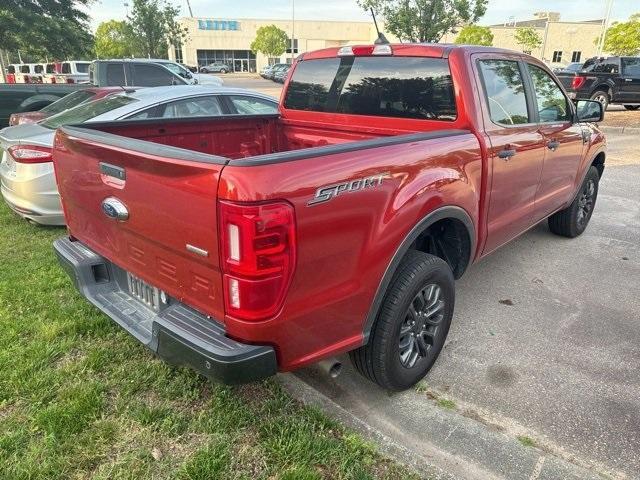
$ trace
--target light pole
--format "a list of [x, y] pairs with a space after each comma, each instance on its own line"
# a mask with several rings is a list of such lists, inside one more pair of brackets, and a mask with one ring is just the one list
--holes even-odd
[[603, 18], [601, 37], [598, 46], [598, 51], [596, 55], [601, 56], [603, 52], [604, 45], [606, 33], [610, 20], [611, 12], [612, 10], [613, 0], [607, 0], [606, 13], [604, 20]]
[[292, 0], [292, 27], [291, 46], [290, 44], [291, 52], [291, 63], [292, 65], [295, 57], [294, 55], [295, 35], [295, 0]]

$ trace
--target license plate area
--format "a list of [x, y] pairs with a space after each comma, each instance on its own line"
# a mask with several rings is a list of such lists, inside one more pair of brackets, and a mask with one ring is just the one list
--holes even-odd
[[149, 308], [157, 312], [168, 303], [168, 297], [165, 292], [149, 284], [143, 280], [129, 272], [126, 273], [128, 292], [133, 298], [139, 301]]

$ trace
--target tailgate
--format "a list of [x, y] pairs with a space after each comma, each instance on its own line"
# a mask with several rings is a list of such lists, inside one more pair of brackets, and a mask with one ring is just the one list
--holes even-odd
[[219, 265], [216, 200], [219, 176], [228, 159], [177, 148], [81, 128], [65, 127], [57, 132], [53, 154], [56, 177], [70, 234], [118, 266], [174, 297], [218, 319], [223, 320], [222, 280]]

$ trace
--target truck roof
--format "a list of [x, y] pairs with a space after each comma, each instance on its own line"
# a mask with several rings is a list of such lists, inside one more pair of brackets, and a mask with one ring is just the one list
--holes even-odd
[[[438, 44], [428, 43], [397, 43], [393, 44], [388, 44], [395, 56], [419, 56], [441, 58], [447, 58], [452, 50], [461, 50], [471, 53], [487, 53], [518, 54], [525, 55], [521, 52], [501, 48], [472, 45], [466, 45], [439, 43]], [[339, 56], [339, 51], [343, 48], [351, 47], [355, 52], [359, 49], [370, 50], [378, 46], [371, 44], [360, 44], [356, 45], [348, 45], [340, 47], [332, 47], [301, 54], [299, 58], [304, 60], [326, 58], [331, 58]]]

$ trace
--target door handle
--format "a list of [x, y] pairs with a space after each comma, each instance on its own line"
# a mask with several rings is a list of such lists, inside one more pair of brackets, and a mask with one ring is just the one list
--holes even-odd
[[556, 140], [552, 140], [547, 143], [547, 147], [552, 151], [554, 151], [560, 146], [560, 142]]
[[498, 152], [497, 156], [502, 159], [506, 160], [516, 155], [516, 150], [514, 149], [505, 149]]
[[624, 78], [625, 82], [631, 82], [634, 80], [630, 78], [625, 78], [625, 80]]

